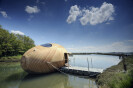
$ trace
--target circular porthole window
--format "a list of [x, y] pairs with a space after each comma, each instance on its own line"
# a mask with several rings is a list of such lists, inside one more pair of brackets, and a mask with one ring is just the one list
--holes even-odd
[[42, 46], [47, 47], [52, 47], [52, 44], [48, 43], [44, 44], [40, 45]]

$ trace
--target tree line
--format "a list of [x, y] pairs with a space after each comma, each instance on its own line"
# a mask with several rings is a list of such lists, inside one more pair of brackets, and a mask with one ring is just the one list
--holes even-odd
[[25, 53], [23, 52], [25, 52], [29, 49], [35, 46], [34, 42], [29, 36], [16, 34], [10, 33], [8, 33], [10, 32], [2, 28], [1, 24], [0, 26], [0, 57], [4, 56], [8, 56], [21, 55]]

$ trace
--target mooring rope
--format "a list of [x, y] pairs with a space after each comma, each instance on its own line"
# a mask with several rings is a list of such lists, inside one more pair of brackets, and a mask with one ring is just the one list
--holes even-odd
[[62, 71], [51, 63], [52, 62], [46, 62], [49, 64], [57, 70], [62, 73], [66, 75], [70, 75]]
[[[66, 73], [62, 71], [51, 63], [52, 62], [45, 62], [49, 64], [58, 71], [66, 75], [72, 75], [67, 73]], [[82, 76], [76, 75], [79, 77], [88, 77], [93, 76], [95, 75], [86, 76]]]

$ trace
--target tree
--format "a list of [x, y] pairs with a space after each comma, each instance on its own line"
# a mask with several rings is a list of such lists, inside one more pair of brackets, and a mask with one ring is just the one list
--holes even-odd
[[10, 35], [8, 31], [1, 28], [0, 29], [0, 43], [1, 47], [2, 55], [5, 55], [6, 57], [8, 49], [10, 49], [11, 44], [10, 46], [9, 41], [9, 39]]
[[8, 56], [22, 54], [29, 49], [35, 46], [34, 43], [34, 41], [29, 37], [25, 35], [22, 35], [10, 33], [6, 30], [2, 28], [1, 24], [0, 27], [0, 56]]
[[24, 51], [26, 51], [32, 47], [35, 46], [34, 43], [34, 41], [30, 38], [28, 36], [24, 36]]

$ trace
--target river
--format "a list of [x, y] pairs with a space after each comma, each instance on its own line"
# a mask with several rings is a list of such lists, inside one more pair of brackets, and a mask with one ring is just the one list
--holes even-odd
[[[24, 72], [22, 68], [21, 67], [19, 62], [6, 63], [2, 62], [1, 64], [0, 62], [0, 88], [97, 88], [97, 86], [94, 79], [85, 78], [72, 75], [68, 75], [64, 74], [58, 72], [45, 75], [29, 75], [28, 73]], [[72, 66], [76, 66], [87, 67], [88, 65], [87, 61], [87, 57], [89, 62], [89, 67], [92, 68], [100, 68], [105, 69], [113, 65], [118, 64], [118, 62], [121, 60], [116, 56], [98, 55], [74, 55], [73, 57], [69, 57], [70, 61], [69, 65], [70, 64]]]

